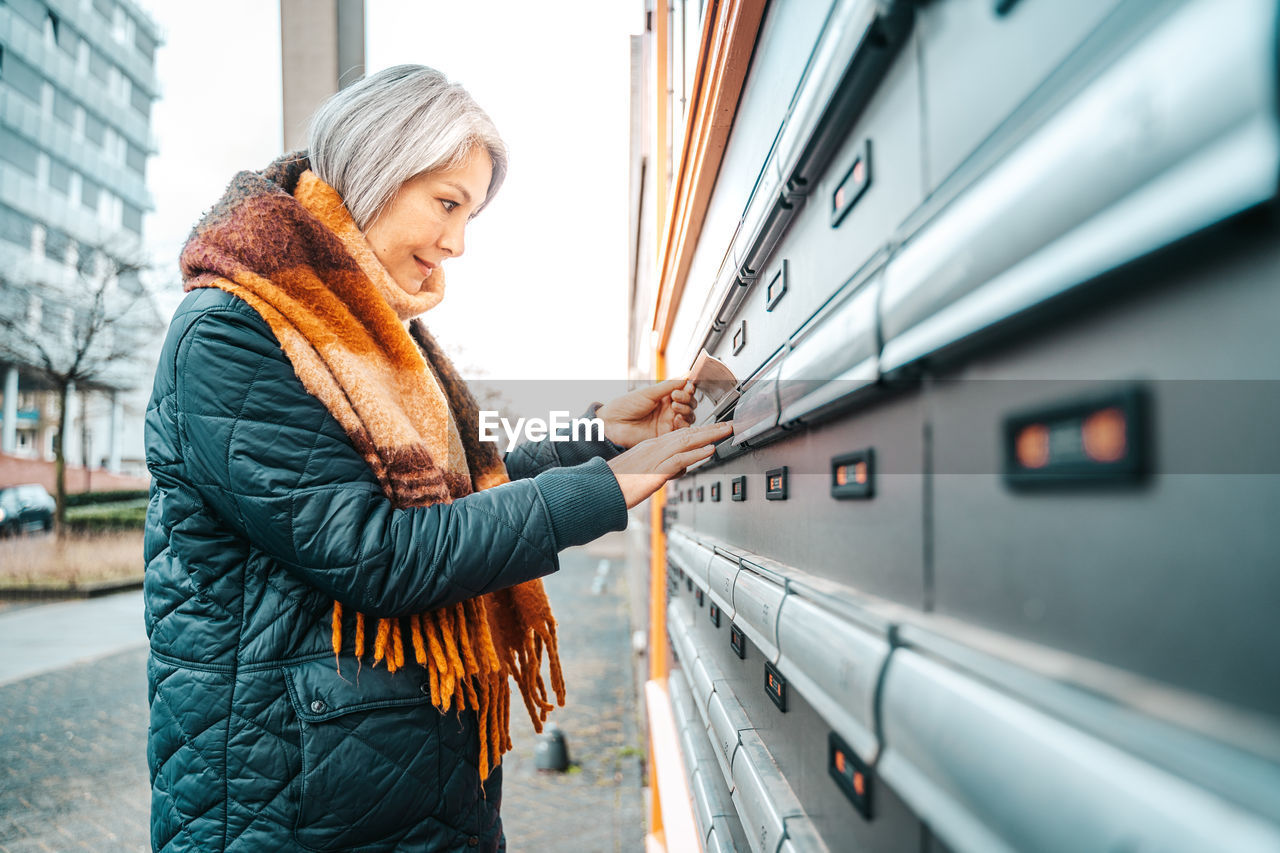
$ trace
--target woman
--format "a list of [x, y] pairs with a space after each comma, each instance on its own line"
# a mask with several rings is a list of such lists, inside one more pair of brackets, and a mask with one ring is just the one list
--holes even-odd
[[598, 409], [609, 441], [526, 443], [503, 461], [494, 445], [479, 441], [474, 399], [416, 317], [442, 299], [444, 262], [463, 253], [465, 224], [493, 198], [506, 172], [505, 149], [489, 119], [463, 90], [428, 68], [402, 65], [335, 94], [313, 118], [309, 151], [240, 175], [191, 235], [180, 260], [189, 294], [171, 322], [147, 416], [148, 465], [154, 477], [146, 537], [153, 848], [160, 850], [501, 850], [500, 757], [507, 748], [511, 682], [538, 728], [553, 704], [540, 669], [545, 652], [557, 702], [564, 701], [552, 618], [538, 578], [557, 569], [557, 551], [626, 527], [627, 511], [688, 465], [709, 455], [728, 427], [691, 428], [690, 388], [679, 380], [632, 393]]

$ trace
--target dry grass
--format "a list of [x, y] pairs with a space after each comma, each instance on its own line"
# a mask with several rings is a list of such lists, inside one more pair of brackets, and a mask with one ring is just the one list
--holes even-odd
[[52, 536], [31, 536], [0, 539], [0, 595], [5, 589], [28, 588], [73, 588], [105, 581], [141, 579], [143, 571], [142, 530], [72, 535], [59, 542]]

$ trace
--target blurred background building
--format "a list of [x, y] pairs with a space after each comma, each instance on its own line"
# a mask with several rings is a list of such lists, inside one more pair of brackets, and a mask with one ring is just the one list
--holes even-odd
[[[159, 94], [154, 55], [162, 37], [155, 22], [131, 0], [0, 0], [0, 322], [0, 376], [3, 380], [3, 454], [31, 459], [52, 459], [57, 428], [57, 402], [46, 359], [86, 374], [72, 394], [64, 446], [67, 464], [144, 474], [142, 419], [153, 364], [145, 358], [118, 358], [126, 350], [138, 355], [155, 346], [163, 318], [139, 276], [143, 263], [143, 214], [154, 207], [146, 182], [147, 158], [157, 150], [151, 128], [151, 109]], [[96, 309], [106, 321], [87, 325], [87, 316]]]

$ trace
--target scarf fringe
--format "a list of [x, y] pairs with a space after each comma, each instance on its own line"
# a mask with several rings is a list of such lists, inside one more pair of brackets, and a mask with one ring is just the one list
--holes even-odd
[[[542, 661], [546, 657], [556, 704], [564, 706], [565, 689], [559, 656], [555, 622], [548, 609], [534, 606], [527, 611], [514, 607], [514, 613], [542, 615], [542, 619], [519, 625], [515, 637], [509, 629], [495, 631], [475, 630], [474, 625], [485, 625], [489, 619], [484, 599], [471, 599], [435, 611], [398, 618], [377, 618], [372, 665], [383, 663], [392, 674], [405, 666], [403, 635], [407, 630], [415, 661], [427, 669], [431, 703], [442, 712], [474, 710], [480, 725], [480, 775], [483, 782], [512, 745], [510, 734], [510, 678], [516, 682], [535, 731], [542, 732], [552, 705], [542, 671]], [[343, 605], [335, 600], [331, 623], [332, 649], [340, 667], [344, 630]], [[355, 613], [352, 653], [361, 664], [365, 651], [365, 614]], [[503, 592], [517, 598], [528, 593], [518, 587]]]

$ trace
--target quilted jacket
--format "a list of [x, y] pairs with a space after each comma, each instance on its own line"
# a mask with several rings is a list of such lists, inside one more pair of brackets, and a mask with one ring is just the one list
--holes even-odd
[[444, 505], [394, 510], [366, 464], [323, 404], [305, 391], [266, 323], [247, 304], [216, 288], [189, 293], [175, 315], [163, 349], [146, 418], [147, 459], [153, 478], [145, 533], [145, 619], [150, 640], [148, 761], [152, 780], [152, 846], [163, 851], [501, 850], [505, 847], [499, 816], [501, 768], [480, 784], [475, 714], [437, 712], [427, 696], [425, 671], [412, 663], [393, 675], [343, 656], [340, 672], [330, 646], [329, 620], [334, 598], [372, 616], [420, 612], [548, 574], [558, 569], [557, 551], [626, 526], [625, 500], [604, 459], [618, 452], [609, 442], [545, 442], [521, 445], [506, 460], [513, 482]]

